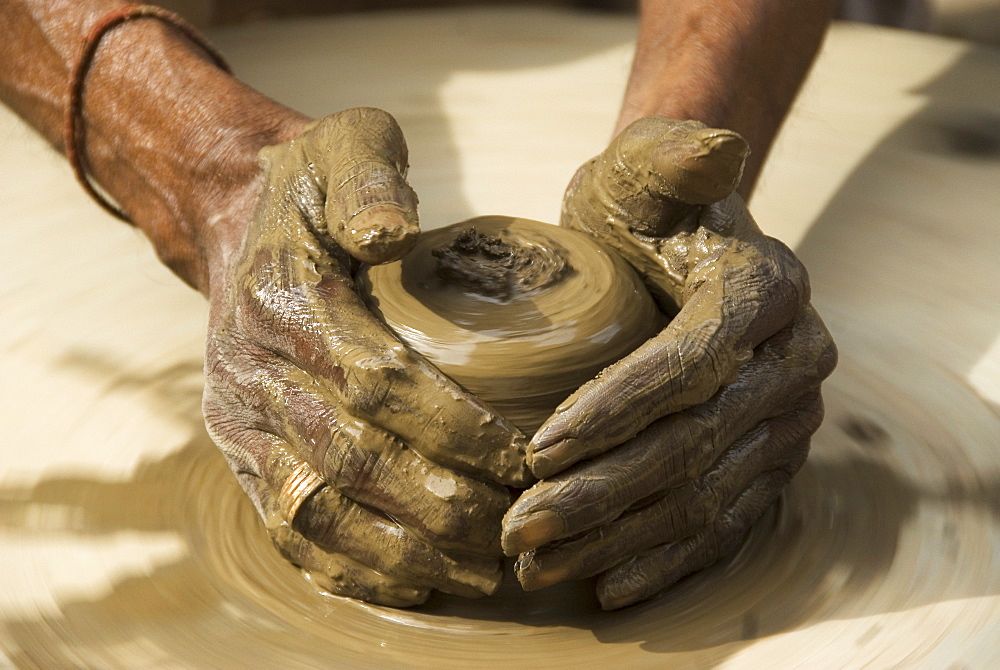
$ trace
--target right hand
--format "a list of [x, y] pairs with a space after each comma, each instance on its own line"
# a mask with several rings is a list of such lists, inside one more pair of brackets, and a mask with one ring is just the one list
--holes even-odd
[[415, 195], [406, 182], [407, 150], [400, 130], [390, 115], [375, 109], [352, 109], [319, 120], [293, 141], [261, 151], [264, 182], [240, 252], [221, 258], [228, 281], [214, 283], [210, 295], [210, 326], [207, 346], [204, 412], [208, 429], [259, 511], [278, 550], [330, 592], [396, 607], [424, 602], [431, 589], [469, 597], [493, 593], [501, 579], [500, 521], [512, 501], [505, 485], [524, 487], [530, 479], [525, 462], [525, 439], [512, 425], [403, 345], [372, 315], [356, 292], [350, 269], [358, 262], [392, 262], [410, 249], [418, 233]]
[[528, 590], [600, 574], [596, 587], [603, 608], [614, 609], [646, 599], [739, 549], [752, 525], [777, 498], [808, 455], [810, 437], [824, 418], [819, 386], [835, 367], [837, 352], [830, 335], [811, 304], [807, 272], [788, 247], [762, 232], [735, 192], [748, 147], [742, 137], [730, 131], [654, 116], [637, 121], [620, 134], [605, 152], [583, 166], [571, 182], [564, 203], [562, 224], [590, 235], [617, 252], [634, 267], [673, 317], [662, 331], [578, 389], [535, 434], [528, 451], [532, 470], [542, 481], [523, 494], [508, 513], [503, 546], [512, 554], [519, 553], [517, 577]]

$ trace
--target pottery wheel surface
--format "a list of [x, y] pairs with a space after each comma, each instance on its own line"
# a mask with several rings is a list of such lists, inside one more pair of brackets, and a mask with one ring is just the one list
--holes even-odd
[[[0, 187], [5, 241], [0, 246], [0, 408], [4, 429], [0, 470], [0, 665], [31, 668], [596, 667], [994, 668], [1000, 655], [1000, 130], [1000, 54], [985, 48], [886, 30], [837, 25], [771, 160], [752, 208], [765, 231], [793, 245], [811, 272], [815, 302], [841, 347], [841, 365], [824, 388], [828, 412], [809, 461], [737, 556], [685, 581], [660, 599], [615, 613], [599, 612], [588, 582], [525, 594], [511, 577], [495, 598], [473, 601], [437, 597], [417, 610], [393, 610], [320, 595], [272, 549], [253, 510], [206, 434], [199, 411], [204, 304], [158, 264], [138, 233], [104, 216], [75, 186], [63, 162], [7, 110], [0, 110]], [[413, 181], [428, 228], [491, 212], [555, 221], [563, 187], [579, 164], [604, 148], [627, 72], [634, 26], [626, 19], [536, 10], [463, 10], [254, 24], [213, 34], [241, 78], [314, 116], [365, 103], [394, 112], [410, 142]]]

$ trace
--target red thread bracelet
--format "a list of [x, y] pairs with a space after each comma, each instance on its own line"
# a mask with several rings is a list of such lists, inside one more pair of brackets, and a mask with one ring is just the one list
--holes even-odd
[[100, 18], [90, 30], [74, 63], [70, 77], [64, 127], [64, 140], [66, 156], [77, 179], [83, 188], [102, 208], [123, 221], [132, 223], [123, 210], [110, 202], [106, 196], [97, 189], [90, 178], [85, 155], [85, 129], [83, 121], [83, 93], [86, 76], [101, 40], [109, 31], [122, 24], [135, 19], [152, 18], [160, 20], [174, 27], [208, 54], [219, 68], [228, 73], [232, 71], [220, 52], [210, 45], [197, 29], [176, 13], [156, 6], [140, 4], [127, 4], [110, 11]]

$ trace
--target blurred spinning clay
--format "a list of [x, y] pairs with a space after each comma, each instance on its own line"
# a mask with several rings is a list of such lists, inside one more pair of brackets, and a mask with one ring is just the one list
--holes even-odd
[[488, 403], [529, 435], [576, 389], [608, 365], [632, 351], [662, 327], [665, 321], [640, 279], [621, 258], [586, 235], [571, 230], [531, 220], [499, 216], [486, 216], [423, 233], [413, 250], [399, 262], [363, 268], [358, 284], [375, 312], [406, 344], [429, 359], [444, 373]]

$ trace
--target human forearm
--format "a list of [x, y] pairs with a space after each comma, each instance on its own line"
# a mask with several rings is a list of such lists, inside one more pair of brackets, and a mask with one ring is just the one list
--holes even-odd
[[[307, 119], [261, 95], [220, 70], [203, 51], [174, 28], [158, 20], [142, 19], [120, 25], [103, 37], [88, 73], [83, 98], [83, 118], [87, 128], [85, 152], [92, 177], [110, 193], [134, 222], [150, 237], [162, 259], [181, 277], [204, 292], [208, 290], [211, 257], [236, 243], [257, 189], [257, 149], [286, 140], [300, 131]], [[65, 151], [62, 133], [71, 67], [87, 33], [99, 18], [123, 3], [112, 0], [0, 0], [0, 58], [8, 65], [0, 71], [0, 97], [61, 151]]]
[[751, 192], [769, 148], [815, 56], [837, 3], [832, 0], [809, 0], [802, 2], [779, 0], [641, 0], [640, 7], [641, 20], [634, 63], [615, 134], [640, 117], [656, 114], [682, 119], [697, 119], [710, 126], [734, 129], [746, 137], [752, 149], [739, 191], [746, 197]]

